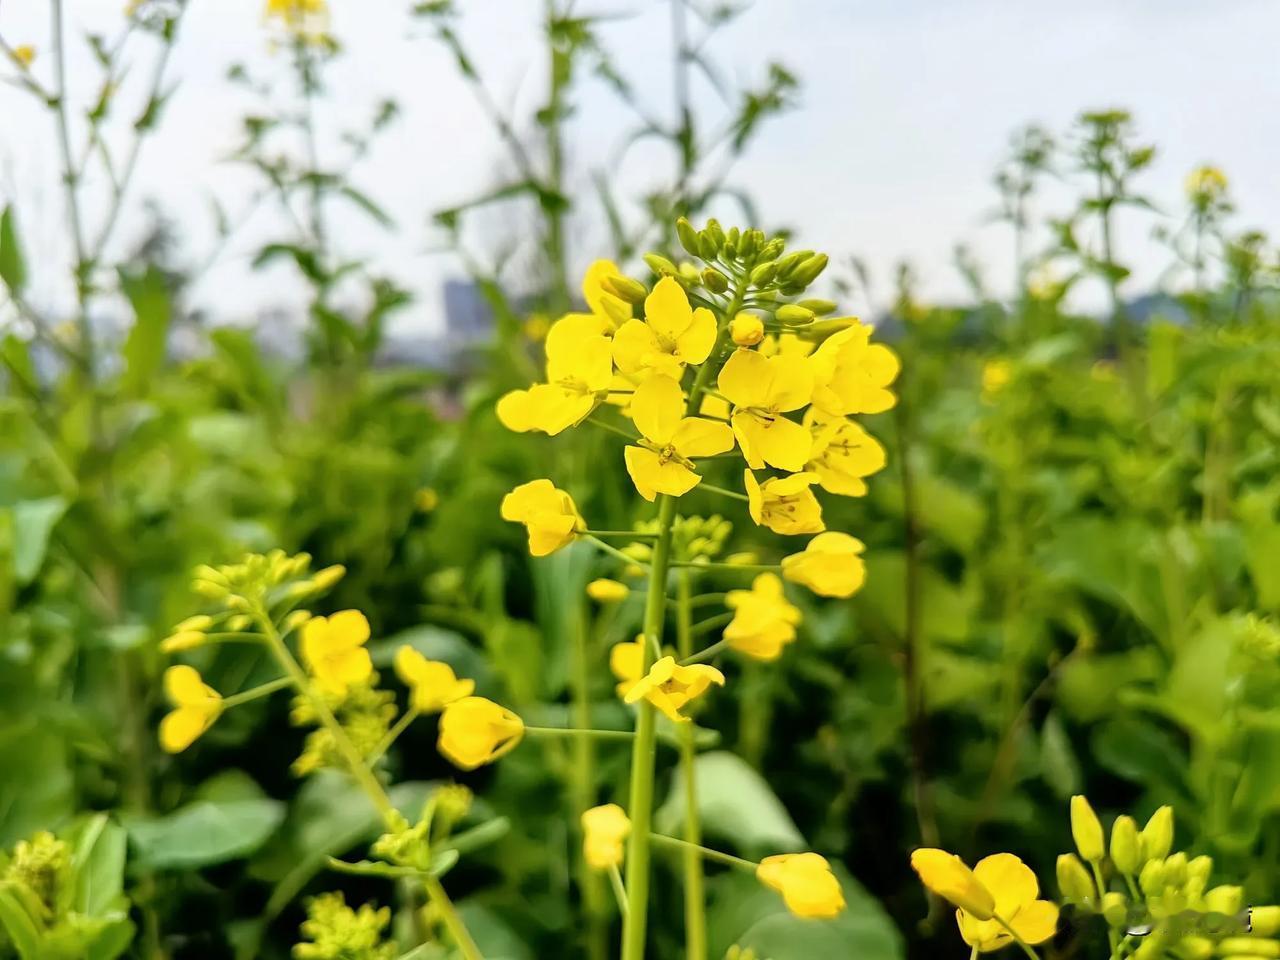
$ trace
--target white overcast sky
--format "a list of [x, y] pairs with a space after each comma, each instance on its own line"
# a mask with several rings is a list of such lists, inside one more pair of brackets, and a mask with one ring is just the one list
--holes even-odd
[[[1032, 120], [1061, 132], [1080, 109], [1125, 106], [1134, 111], [1142, 137], [1159, 145], [1159, 158], [1145, 185], [1159, 207], [1176, 214], [1186, 171], [1205, 161], [1225, 168], [1241, 212], [1236, 223], [1280, 234], [1276, 148], [1280, 141], [1280, 1], [1266, 0], [758, 0], [710, 49], [731, 76], [757, 81], [770, 58], [786, 62], [802, 81], [798, 110], [772, 122], [730, 178], [755, 196], [767, 224], [794, 226], [802, 245], [868, 260], [885, 294], [893, 265], [904, 258], [916, 266], [927, 299], [960, 296], [964, 286], [950, 263], [956, 242], [969, 243], [987, 263], [998, 289], [1008, 282], [1008, 236], [984, 219], [994, 205], [990, 179], [1013, 128]], [[405, 331], [431, 331], [440, 325], [440, 282], [463, 271], [451, 256], [438, 253], [428, 214], [494, 185], [501, 171], [501, 147], [447, 56], [408, 15], [409, 0], [332, 0], [334, 29], [346, 45], [319, 116], [323, 150], [388, 94], [402, 101], [406, 111], [355, 175], [355, 181], [395, 214], [400, 229], [386, 236], [353, 213], [333, 217], [344, 252], [365, 256], [421, 294], [397, 322]], [[180, 225], [185, 252], [197, 262], [213, 241], [209, 196], [235, 213], [249, 181], [222, 158], [236, 141], [246, 100], [225, 82], [226, 66], [237, 59], [284, 81], [285, 56], [271, 54], [260, 21], [261, 0], [193, 0], [171, 73], [178, 86], [159, 135], [146, 147], [118, 241], [137, 239], [142, 199], [155, 199]], [[0, 196], [16, 199], [35, 276], [35, 299], [55, 309], [66, 293], [56, 144], [49, 121], [22, 92], [0, 86]], [[497, 101], [525, 117], [540, 100], [545, 69], [536, 26], [542, 4], [531, 0], [459, 0], [461, 32]], [[672, 53], [666, 0], [579, 0], [577, 12], [618, 14], [601, 31], [605, 42], [652, 112], [670, 116]], [[253, 274], [247, 264], [259, 243], [279, 234], [280, 222], [267, 210], [251, 220], [193, 294], [194, 304], [229, 322], [245, 322], [265, 307], [295, 311], [304, 301], [286, 268]], [[590, 259], [602, 240], [590, 179], [608, 161], [626, 128], [626, 113], [600, 84], [588, 79], [574, 98], [569, 184], [585, 212], [574, 225], [571, 253], [578, 267]], [[48, 0], [0, 0], [0, 33], [11, 45], [29, 42], [48, 54]], [[1131, 218], [1122, 231], [1122, 254], [1138, 266], [1134, 289], [1155, 281], [1169, 258], [1150, 238], [1152, 218]], [[111, 31], [118, 25], [124, 0], [65, 0], [72, 29]], [[637, 153], [615, 173], [624, 197], [672, 166], [668, 154]], [[77, 43], [70, 67], [73, 88], [89, 92], [95, 71], [86, 49]], [[1044, 201], [1049, 212], [1064, 211], [1070, 195], [1058, 187]], [[698, 101], [714, 113], [717, 98], [702, 88]], [[44, 54], [35, 68], [45, 78], [52, 65]]]

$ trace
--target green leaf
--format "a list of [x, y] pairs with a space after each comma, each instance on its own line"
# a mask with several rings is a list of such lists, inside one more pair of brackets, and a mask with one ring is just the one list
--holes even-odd
[[10, 724], [0, 732], [0, 850], [42, 829], [57, 829], [73, 812], [73, 784], [67, 746], [60, 732], [50, 729], [35, 718]]
[[102, 917], [113, 911], [118, 911], [126, 906], [123, 895], [124, 872], [127, 852], [127, 836], [123, 828], [103, 814], [98, 814], [87, 821], [66, 838], [73, 846], [73, 892], [72, 909], [86, 917]]
[[1157, 793], [1163, 792], [1190, 804], [1192, 794], [1187, 785], [1187, 765], [1183, 748], [1169, 732], [1144, 717], [1122, 715], [1098, 728], [1092, 739], [1092, 751], [1095, 759], [1103, 768], [1131, 782], [1140, 784]]
[[368, 196], [355, 188], [345, 184], [338, 191], [341, 195], [346, 197], [378, 223], [385, 227], [392, 227], [395, 223], [394, 219]]
[[125, 823], [135, 853], [134, 865], [145, 870], [196, 869], [245, 857], [257, 850], [276, 830], [284, 819], [285, 806], [282, 802], [266, 797], [256, 788], [249, 796], [240, 777], [223, 777], [206, 786], [205, 796], [165, 816], [132, 818]]
[[14, 214], [11, 206], [6, 206], [0, 217], [0, 276], [12, 294], [19, 295], [24, 289], [27, 277], [25, 260], [18, 238]]
[[172, 303], [165, 276], [155, 265], [148, 265], [143, 273], [131, 274], [122, 269], [119, 273], [121, 289], [132, 305], [135, 319], [123, 349], [125, 367], [122, 386], [126, 393], [137, 396], [146, 393], [154, 376], [164, 361], [172, 312]]
[[1060, 717], [1057, 712], [1051, 712], [1046, 716], [1041, 732], [1041, 770], [1043, 778], [1062, 800], [1082, 791], [1082, 776], [1079, 763]]
[[[737, 755], [722, 750], [699, 754], [694, 763], [700, 817], [705, 834], [732, 841], [739, 850], [749, 854], [769, 854], [802, 850], [806, 843], [788, 812], [761, 775]], [[685, 793], [681, 771], [676, 771], [668, 798], [654, 816], [659, 832], [678, 834], [685, 817]]]
[[14, 536], [13, 553], [14, 573], [19, 584], [25, 585], [33, 580], [42, 566], [53, 529], [66, 511], [68, 504], [64, 498], [55, 496], [36, 500], [21, 501], [13, 507], [13, 528]]
[[21, 960], [40, 960], [39, 931], [34, 921], [13, 891], [4, 887], [0, 887], [0, 927], [3, 928]]

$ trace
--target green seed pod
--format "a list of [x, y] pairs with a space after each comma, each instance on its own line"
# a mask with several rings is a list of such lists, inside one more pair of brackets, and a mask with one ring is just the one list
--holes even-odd
[[1081, 857], [1087, 862], [1100, 862], [1105, 855], [1102, 825], [1084, 795], [1074, 795], [1070, 802], [1070, 818], [1073, 837]]
[[824, 315], [832, 313], [836, 310], [838, 305], [834, 302], [829, 300], [817, 298], [808, 298], [798, 302], [798, 305], [808, 308], [818, 315]]
[[653, 273], [659, 276], [676, 276], [679, 272], [676, 266], [673, 262], [657, 253], [649, 253], [644, 255], [643, 260], [649, 266]]
[[696, 257], [700, 256], [700, 238], [698, 233], [686, 218], [680, 217], [676, 222], [676, 231], [678, 239], [682, 246], [689, 255]]
[[611, 293], [629, 303], [635, 305], [641, 304], [649, 293], [645, 286], [632, 278], [619, 275], [605, 277], [602, 283], [607, 292]]
[[797, 304], [785, 304], [777, 308], [775, 316], [778, 321], [787, 324], [804, 324], [812, 322], [814, 318], [814, 312]]
[[792, 282], [807, 286], [813, 282], [827, 267], [829, 260], [828, 256], [824, 254], [817, 254], [806, 259], [792, 272], [788, 278]]
[[1156, 810], [1141, 832], [1144, 856], [1149, 859], [1159, 860], [1167, 857], [1172, 847], [1173, 837], [1173, 814], [1172, 807], [1165, 805]]
[[1103, 895], [1101, 902], [1101, 911], [1108, 924], [1113, 927], [1122, 927], [1127, 923], [1128, 913], [1128, 901], [1124, 894], [1116, 892], [1108, 892]]
[[701, 274], [701, 280], [706, 287], [713, 292], [718, 294], [727, 291], [729, 284], [728, 278], [726, 278], [722, 272], [710, 267], [706, 267]]
[[750, 283], [754, 286], [763, 286], [769, 284], [775, 278], [777, 271], [777, 265], [775, 261], [766, 261], [753, 268], [749, 276]]
[[1115, 821], [1111, 832], [1110, 853], [1113, 864], [1119, 872], [1125, 875], [1135, 875], [1144, 863], [1141, 841], [1136, 823], [1131, 816], [1121, 815]]
[[1075, 854], [1062, 854], [1057, 859], [1056, 868], [1058, 885], [1064, 899], [1070, 902], [1081, 904], [1095, 904], [1097, 892], [1093, 879]]

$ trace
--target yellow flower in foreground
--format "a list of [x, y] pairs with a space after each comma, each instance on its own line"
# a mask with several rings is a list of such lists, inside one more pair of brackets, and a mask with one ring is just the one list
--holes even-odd
[[718, 375], [718, 389], [734, 406], [731, 422], [745, 459], [752, 469], [762, 469], [766, 463], [783, 470], [797, 471], [803, 468], [812, 447], [810, 433], [804, 426], [781, 415], [800, 408], [809, 402], [815, 386], [808, 360], [791, 356], [766, 357], [754, 351], [740, 349], [734, 352]]
[[566, 545], [574, 539], [577, 530], [585, 526], [571, 497], [557, 488], [547, 479], [540, 479], [518, 486], [505, 496], [501, 505], [501, 515], [503, 519], [524, 524], [527, 528], [530, 552], [534, 556], [545, 556]]
[[780, 854], [766, 858], [757, 866], [756, 874], [761, 883], [781, 894], [788, 909], [794, 914], [802, 918], [828, 919], [837, 916], [846, 906], [840, 885], [825, 858], [815, 853]]
[[611, 803], [594, 807], [583, 812], [581, 819], [584, 837], [584, 857], [589, 866], [596, 869], [607, 869], [621, 864], [624, 856], [624, 842], [631, 831], [631, 823], [624, 810], [616, 804]]
[[588, 583], [586, 590], [587, 596], [599, 603], [613, 603], [620, 602], [626, 599], [630, 592], [629, 586], [618, 581], [606, 578], [599, 578]]
[[678, 379], [686, 363], [699, 364], [706, 360], [715, 342], [717, 327], [714, 315], [706, 308], [693, 309], [680, 283], [669, 277], [660, 279], [645, 301], [645, 321], [632, 319], [622, 324], [613, 340], [613, 358], [624, 375], [648, 369]]
[[864, 479], [884, 468], [887, 459], [885, 448], [860, 425], [843, 417], [824, 418], [814, 407], [806, 413], [805, 422], [812, 434], [812, 444], [805, 470], [814, 473], [823, 489], [830, 493], [846, 496], [863, 496], [869, 491]]
[[822, 532], [825, 528], [821, 514], [821, 507], [810, 488], [817, 478], [813, 473], [800, 473], [785, 477], [768, 479], [761, 485], [749, 468], [744, 473], [749, 512], [754, 522], [782, 535], [793, 535]]
[[321, 689], [336, 696], [345, 696], [349, 687], [367, 681], [373, 673], [372, 661], [364, 645], [370, 637], [370, 626], [364, 614], [357, 610], [345, 610], [328, 617], [320, 616], [309, 619], [302, 629], [301, 651], [302, 658]]
[[34, 61], [36, 54], [35, 48], [31, 45], [24, 44], [18, 46], [13, 49], [13, 55], [23, 68], [29, 68]]
[[485, 698], [468, 696], [446, 705], [440, 720], [439, 728], [438, 749], [444, 756], [461, 769], [470, 770], [494, 761], [512, 750], [520, 741], [524, 732], [524, 723], [518, 715]]
[[1055, 903], [1038, 899], [1039, 885], [1034, 873], [1014, 854], [1000, 853], [985, 858], [978, 862], [972, 873], [975, 882], [987, 892], [991, 900], [990, 916], [984, 918], [961, 907], [957, 911], [957, 921], [961, 935], [966, 943], [984, 953], [994, 951], [1014, 943], [1014, 938], [1005, 925], [1028, 944], [1035, 945], [1052, 938], [1056, 932], [1059, 910]]
[[783, 575], [787, 580], [807, 587], [815, 593], [822, 596], [846, 598], [854, 594], [864, 583], [866, 574], [865, 563], [860, 555], [866, 547], [860, 540], [846, 533], [830, 531], [819, 534], [810, 541], [803, 552], [784, 557], [781, 563]]
[[681, 708], [704, 693], [712, 683], [723, 686], [725, 680], [724, 675], [716, 668], [702, 664], [683, 666], [676, 663], [673, 657], [665, 656], [656, 661], [646, 675], [632, 686], [624, 697], [625, 703], [634, 703], [641, 699], [646, 699], [672, 720], [678, 722], [686, 722], [690, 719], [680, 713]]
[[432, 713], [440, 711], [449, 703], [471, 695], [476, 685], [472, 679], [458, 679], [448, 663], [428, 660], [421, 652], [406, 644], [397, 649], [394, 664], [397, 675], [410, 689], [410, 700], [413, 707], [421, 713]]
[[610, 650], [610, 669], [619, 682], [616, 686], [617, 696], [624, 698], [644, 674], [643, 661], [645, 642], [644, 634], [640, 634], [632, 641], [617, 643]]
[[641, 445], [627, 446], [624, 451], [626, 467], [639, 493], [652, 502], [658, 493], [681, 496], [699, 483], [701, 478], [693, 469], [693, 458], [713, 456], [727, 451], [733, 447], [733, 434], [726, 424], [697, 417], [684, 417], [684, 398], [678, 381], [667, 376], [659, 374], [650, 377], [637, 388], [632, 398], [630, 414], [642, 436]]
[[795, 625], [801, 622], [801, 612], [786, 600], [781, 579], [774, 574], [766, 572], [755, 577], [751, 590], [732, 590], [727, 593], [726, 605], [736, 613], [722, 634], [729, 646], [739, 652], [759, 660], [769, 661], [779, 658], [784, 647], [796, 638]]
[[590, 316], [578, 314], [564, 317], [553, 325], [546, 338], [547, 382], [536, 384], [526, 390], [513, 390], [501, 397], [496, 406], [497, 416], [504, 426], [515, 432], [541, 431], [553, 436], [585, 419], [607, 394], [614, 381], [610, 342], [599, 330], [599, 321]]
[[179, 753], [189, 746], [212, 726], [222, 711], [223, 701], [219, 693], [204, 683], [198, 671], [188, 665], [174, 665], [166, 670], [163, 680], [166, 696], [174, 708], [160, 722], [159, 737], [162, 748], [168, 753]]
[[870, 344], [871, 328], [859, 322], [831, 336], [816, 349], [812, 356], [816, 385], [813, 397], [813, 404], [831, 415], [847, 415], [885, 412], [896, 404], [896, 397], [889, 388], [900, 372], [900, 362], [892, 350], [881, 344]]

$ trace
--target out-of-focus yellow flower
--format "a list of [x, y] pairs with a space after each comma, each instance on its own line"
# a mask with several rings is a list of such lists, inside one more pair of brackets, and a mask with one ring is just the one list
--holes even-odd
[[514, 749], [524, 735], [524, 723], [518, 715], [485, 698], [470, 696], [446, 704], [440, 720], [438, 749], [444, 756], [461, 769], [470, 770], [492, 762]]
[[175, 708], [162, 719], [159, 729], [159, 738], [162, 748], [169, 753], [179, 753], [188, 747], [211, 727], [223, 710], [223, 699], [218, 692], [204, 683], [198, 670], [186, 665], [174, 665], [166, 670], [163, 680], [166, 697]]
[[726, 424], [697, 417], [684, 417], [684, 399], [679, 383], [668, 376], [656, 373], [640, 384], [632, 398], [630, 414], [642, 437], [641, 445], [628, 445], [624, 451], [626, 467], [639, 493], [652, 502], [658, 493], [681, 496], [699, 483], [701, 478], [693, 469], [693, 458], [713, 456], [733, 447], [733, 433]]
[[433, 713], [442, 710], [447, 704], [471, 695], [474, 691], [475, 683], [472, 679], [458, 679], [451, 666], [446, 663], [427, 659], [421, 652], [406, 644], [397, 649], [393, 666], [398, 676], [410, 689], [410, 702], [419, 713]]
[[552, 325], [549, 317], [545, 313], [537, 312], [530, 315], [525, 321], [523, 327], [523, 332], [526, 338], [532, 342], [539, 343], [545, 340]]
[[766, 572], [755, 577], [751, 590], [732, 590], [727, 593], [726, 605], [736, 613], [722, 635], [732, 649], [759, 660], [770, 661], [778, 658], [786, 645], [794, 641], [796, 635], [795, 626], [801, 622], [801, 612], [786, 599], [781, 579], [774, 574]]
[[428, 487], [424, 487], [419, 489], [415, 494], [414, 501], [416, 509], [420, 512], [425, 513], [433, 512], [438, 506], [440, 501], [439, 493], [435, 489]]
[[861, 541], [847, 533], [828, 531], [813, 538], [802, 552], [785, 557], [781, 563], [783, 575], [786, 579], [807, 587], [815, 593], [822, 596], [846, 598], [853, 595], [865, 582], [865, 563], [861, 556], [865, 548]]
[[275, 21], [282, 25], [285, 29], [309, 43], [321, 43], [327, 40], [329, 10], [327, 0], [266, 0], [265, 5], [264, 16], [267, 21]]
[[890, 389], [900, 370], [900, 361], [894, 352], [885, 345], [870, 343], [872, 328], [859, 322], [836, 333], [823, 342], [811, 356], [815, 376], [814, 405], [832, 415], [872, 414], [886, 411], [895, 406], [897, 399]]
[[518, 486], [505, 496], [501, 505], [501, 515], [504, 520], [525, 524], [528, 533], [530, 553], [534, 556], [545, 556], [570, 543], [585, 525], [570, 495], [556, 488], [549, 479], [539, 479]]
[[754, 314], [743, 312], [736, 315], [730, 323], [730, 337], [735, 344], [741, 347], [750, 347], [759, 344], [764, 338], [764, 325], [760, 317]]
[[13, 47], [13, 57], [20, 63], [23, 68], [30, 68], [34, 61], [36, 56], [36, 48], [32, 45], [24, 44]]
[[672, 720], [678, 722], [687, 722], [689, 718], [682, 715], [680, 710], [690, 702], [703, 694], [711, 684], [723, 685], [725, 681], [724, 675], [716, 668], [702, 664], [684, 666], [677, 664], [673, 657], [666, 656], [657, 660], [646, 675], [631, 687], [624, 697], [625, 702], [634, 703], [641, 699], [646, 699]]
[[350, 686], [362, 683], [372, 677], [373, 665], [365, 645], [370, 637], [370, 626], [364, 614], [357, 610], [344, 610], [327, 617], [319, 616], [309, 619], [302, 628], [301, 652], [303, 661], [321, 689], [336, 696], [345, 696]]
[[592, 317], [579, 314], [564, 317], [553, 326], [547, 336], [547, 382], [537, 384], [525, 390], [514, 390], [501, 397], [496, 406], [497, 416], [504, 426], [515, 432], [541, 431], [553, 436], [585, 419], [607, 394], [614, 381], [610, 341], [598, 331], [598, 322]]
[[869, 491], [864, 478], [882, 470], [887, 461], [885, 448], [859, 424], [844, 417], [827, 417], [814, 407], [806, 412], [805, 423], [812, 435], [812, 444], [805, 470], [816, 474], [820, 486], [829, 493], [846, 496], [863, 496]]
[[1009, 383], [1013, 374], [1013, 364], [1005, 358], [994, 358], [986, 362], [983, 366], [981, 374], [981, 387], [983, 399], [989, 401]]
[[616, 804], [611, 803], [590, 808], [582, 813], [581, 820], [584, 836], [584, 857], [590, 867], [601, 870], [621, 865], [624, 857], [624, 842], [631, 831], [631, 823], [624, 810]]
[[748, 498], [749, 513], [755, 523], [783, 535], [796, 535], [822, 532], [825, 528], [822, 518], [821, 507], [810, 488], [817, 480], [816, 474], [806, 472], [767, 480], [761, 485], [749, 468], [744, 473], [744, 481]]
[[664, 374], [678, 380], [685, 364], [700, 364], [706, 360], [715, 342], [717, 327], [714, 315], [706, 307], [692, 308], [682, 287], [671, 277], [663, 277], [645, 300], [645, 320], [627, 320], [619, 329], [613, 340], [613, 359], [624, 374], [632, 374], [647, 370]]
[[1016, 855], [1001, 853], [986, 857], [971, 871], [957, 857], [942, 850], [923, 849], [913, 852], [912, 865], [927, 888], [957, 906], [957, 924], [966, 943], [984, 953], [995, 951], [1014, 942], [1010, 929], [1028, 944], [1035, 945], [1050, 939], [1056, 931], [1059, 908], [1051, 902], [1037, 899], [1040, 887], [1034, 874]]
[[632, 641], [617, 643], [611, 648], [609, 662], [611, 671], [617, 679], [616, 691], [618, 696], [624, 699], [644, 674], [643, 662], [646, 640], [644, 635], [640, 634]]
[[1091, 367], [1090, 372], [1091, 377], [1100, 382], [1110, 383], [1116, 381], [1117, 377], [1115, 365], [1112, 361], [1101, 359], [1096, 361]]
[[586, 591], [588, 597], [600, 603], [616, 603], [625, 600], [630, 592], [630, 588], [625, 584], [618, 581], [606, 578], [598, 578], [587, 584]]
[[1185, 183], [1185, 191], [1193, 203], [1204, 204], [1211, 202], [1221, 197], [1226, 191], [1228, 187], [1228, 181], [1225, 175], [1219, 168], [1205, 164], [1193, 170], [1187, 177]]
[[783, 470], [796, 471], [803, 468], [812, 446], [809, 431], [799, 423], [782, 415], [800, 408], [809, 402], [814, 390], [814, 380], [809, 361], [793, 357], [766, 357], [755, 351], [738, 349], [727, 361], [718, 376], [719, 391], [735, 406], [731, 418], [733, 430], [748, 465], [753, 469], [762, 469], [766, 463]]
[[611, 333], [620, 325], [632, 318], [632, 308], [630, 303], [604, 288], [603, 283], [608, 278], [623, 276], [615, 263], [604, 258], [593, 262], [587, 270], [582, 283], [582, 293], [592, 313], [606, 322], [607, 332]]
[[827, 860], [816, 852], [770, 856], [761, 861], [756, 871], [757, 878], [766, 886], [780, 893], [789, 911], [799, 917], [817, 919], [831, 919], [843, 911], [845, 902], [840, 885]]

